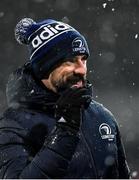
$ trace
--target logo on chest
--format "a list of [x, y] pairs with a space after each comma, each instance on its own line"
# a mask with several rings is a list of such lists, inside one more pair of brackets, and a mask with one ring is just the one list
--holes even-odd
[[102, 123], [99, 127], [99, 132], [101, 136], [102, 139], [108, 139], [109, 141], [113, 141], [113, 140], [115, 136], [116, 135], [112, 134], [111, 128], [108, 124], [104, 123]]

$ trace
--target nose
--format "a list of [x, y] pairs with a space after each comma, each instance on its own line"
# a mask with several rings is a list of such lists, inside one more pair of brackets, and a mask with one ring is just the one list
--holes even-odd
[[81, 59], [77, 59], [76, 64], [75, 62], [75, 66], [74, 73], [77, 74], [84, 75], [82, 76], [86, 75], [87, 69], [86, 65], [86, 61], [85, 61]]

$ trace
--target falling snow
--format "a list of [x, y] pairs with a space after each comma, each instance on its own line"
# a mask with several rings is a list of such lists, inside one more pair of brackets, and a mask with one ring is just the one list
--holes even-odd
[[107, 3], [103, 3], [102, 6], [103, 4], [103, 8], [106, 8]]
[[138, 38], [138, 34], [136, 34], [135, 37], [136, 40]]
[[133, 65], [136, 63], [133, 61], [130, 63]]
[[[13, 33], [16, 22], [22, 17], [27, 16], [37, 20], [45, 18], [51, 18], [58, 19], [73, 26], [80, 31], [86, 38], [89, 44], [90, 56], [87, 61], [89, 70], [87, 76], [87, 77], [93, 85], [93, 97], [98, 101], [110, 109], [115, 116], [120, 125], [121, 131], [129, 160], [129, 162], [132, 168], [132, 177], [139, 178], [139, 169], [138, 171], [139, 163], [139, 139], [138, 141], [139, 133], [138, 129], [139, 125], [139, 77], [139, 69], [138, 71], [139, 63], [139, 23], [138, 19], [139, 5], [139, 0], [123, 0], [119, 1], [113, 0], [106, 0], [102, 1], [94, 0], [87, 0], [83, 3], [79, 0], [57, 0], [53, 1], [49, 0], [47, 1], [43, 0], [21, 1], [13, 1], [11, 6], [6, 5], [12, 1], [8, 0], [1, 2], [0, 18], [1, 22], [1, 42], [0, 47], [1, 51], [0, 56], [1, 59], [0, 74], [1, 87], [0, 92], [0, 115], [7, 107], [7, 103], [6, 98], [5, 87], [10, 73], [19, 66], [27, 62], [28, 56], [27, 51], [27, 46], [22, 46], [22, 47], [15, 42]], [[113, 160], [110, 156], [105, 161], [106, 164], [111, 164]], [[16, 109], [19, 108], [20, 103], [12, 103], [12, 107]], [[10, 96], [10, 98], [17, 94], [16, 90]], [[35, 92], [33, 89], [29, 91], [31, 95]], [[30, 117], [26, 115], [25, 119], [30, 119]], [[11, 88], [15, 85], [11, 84]], [[23, 96], [20, 100], [24, 100]]]
[[4, 12], [0, 12], [0, 18], [4, 16]]
[[138, 173], [137, 171], [133, 171], [132, 173], [132, 177], [135, 178], [137, 177]]

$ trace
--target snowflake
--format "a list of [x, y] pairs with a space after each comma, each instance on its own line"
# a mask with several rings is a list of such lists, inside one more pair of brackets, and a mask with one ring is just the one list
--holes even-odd
[[136, 34], [135, 37], [136, 40], [138, 38], [138, 34]]
[[106, 8], [107, 3], [103, 3], [102, 6], [103, 4], [103, 8]]

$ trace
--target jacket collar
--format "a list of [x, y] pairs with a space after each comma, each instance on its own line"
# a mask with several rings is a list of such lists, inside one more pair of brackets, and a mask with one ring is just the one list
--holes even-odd
[[[57, 101], [60, 95], [59, 95], [48, 89], [40, 82], [36, 79], [35, 78], [31, 72], [31, 70], [24, 65], [24, 66], [19, 68], [10, 75], [7, 85], [6, 92], [8, 104], [9, 107], [16, 108], [25, 108], [34, 109], [40, 111], [48, 111], [48, 112], [53, 114], [56, 101]], [[87, 80], [87, 86], [90, 94], [92, 95], [92, 86]], [[87, 105], [88, 106], [90, 103]]]
[[8, 104], [9, 107], [15, 108], [19, 108], [21, 107], [35, 109], [40, 110], [44, 110], [42, 111], [49, 109], [49, 110], [54, 108], [55, 103], [59, 97], [59, 95], [49, 90], [45, 87], [33, 77], [32, 72], [27, 69], [26, 69], [24, 65], [23, 67], [19, 68], [10, 75], [7, 85], [6, 92]]

